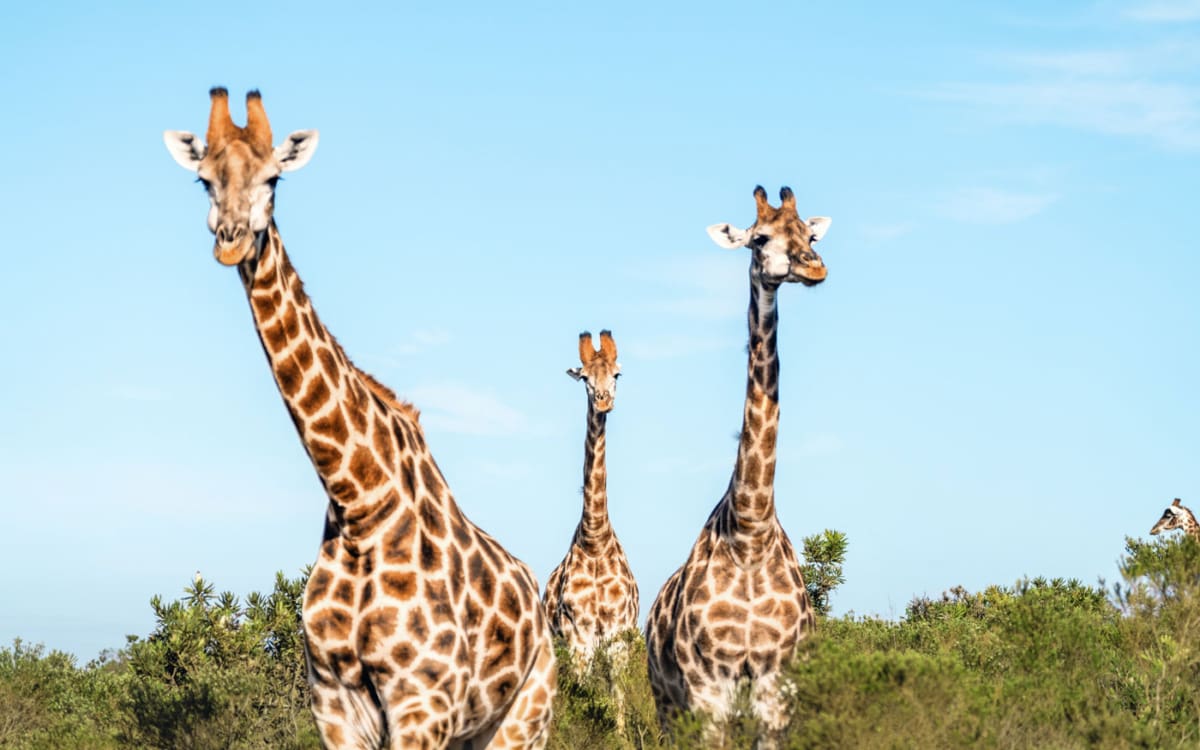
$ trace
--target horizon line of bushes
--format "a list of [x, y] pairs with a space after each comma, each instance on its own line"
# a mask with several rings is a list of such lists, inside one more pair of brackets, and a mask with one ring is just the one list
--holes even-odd
[[[937, 598], [913, 598], [901, 620], [829, 615], [830, 596], [843, 581], [846, 537], [828, 530], [804, 539], [805, 577], [821, 618], [815, 635], [805, 641], [780, 683], [792, 708], [792, 721], [775, 741], [781, 748], [1034, 747], [1079, 748], [1180, 748], [1200, 745], [1200, 543], [1186, 536], [1148, 542], [1127, 538], [1117, 584], [1089, 586], [1074, 580], [1034, 578], [972, 592], [957, 586]], [[211, 748], [320, 748], [309, 706], [300, 616], [305, 580], [277, 574], [272, 592], [251, 594], [243, 601], [197, 577], [175, 602], [154, 596], [155, 630], [80, 666], [74, 656], [17, 640], [0, 651], [0, 747], [18, 750], [144, 748], [203, 750]], [[566, 652], [560, 653], [560, 682], [550, 748], [751, 748], [761, 732], [753, 714], [741, 710], [713, 730], [702, 717], [684, 717], [663, 734], [658, 725], [646, 673], [644, 645], [640, 633], [624, 633], [620, 659], [601, 653], [588, 670], [575, 671]]]

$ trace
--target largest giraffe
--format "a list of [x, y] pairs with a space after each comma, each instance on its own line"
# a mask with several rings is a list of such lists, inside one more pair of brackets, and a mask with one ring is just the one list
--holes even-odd
[[783, 187], [780, 207], [771, 206], [761, 185], [753, 191], [757, 206], [757, 221], [746, 231], [722, 223], [708, 228], [709, 235], [723, 248], [750, 248], [749, 361], [743, 424], [734, 471], [727, 489], [707, 520], [684, 565], [666, 581], [648, 613], [646, 635], [651, 685], [663, 725], [683, 710], [700, 711], [718, 720], [728, 717], [740, 685], [748, 683], [754, 708], [770, 733], [781, 728], [788, 718], [777, 684], [780, 671], [814, 624], [814, 614], [793, 546], [778, 521], [775, 508], [774, 483], [779, 412], [779, 363], [777, 355], [777, 293], [782, 284], [796, 281], [810, 287], [826, 280], [826, 267], [812, 247], [830, 225], [829, 218], [800, 219], [791, 189]]
[[314, 714], [325, 748], [541, 747], [546, 743], [556, 676], [550, 635], [531, 570], [463, 516], [430, 453], [415, 410], [354, 365], [317, 316], [284, 249], [273, 215], [276, 182], [280, 174], [306, 165], [317, 144], [317, 131], [297, 131], [273, 148], [270, 128], [258, 91], [248, 93], [246, 127], [233, 125], [225, 88], [213, 88], [206, 146], [190, 133], [167, 130], [163, 138], [176, 161], [198, 175], [210, 198], [209, 228], [216, 236], [214, 255], [220, 263], [237, 268], [250, 303], [255, 326], [280, 393], [328, 497], [323, 539], [307, 585], [302, 614]]

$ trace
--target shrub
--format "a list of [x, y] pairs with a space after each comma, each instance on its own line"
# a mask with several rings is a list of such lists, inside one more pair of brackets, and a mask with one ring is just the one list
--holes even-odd
[[[1200, 745], [1200, 544], [1183, 536], [1147, 542], [1128, 538], [1120, 564], [1121, 580], [1108, 590], [1068, 580], [1035, 578], [973, 592], [957, 587], [935, 599], [913, 599], [901, 620], [823, 616], [816, 633], [804, 642], [779, 684], [791, 706], [791, 721], [775, 740], [783, 748], [1051, 747], [1056, 748], [1186, 748]], [[132, 638], [126, 648], [79, 667], [72, 656], [19, 642], [0, 650], [0, 747], [22, 750], [143, 748], [314, 748], [320, 746], [309, 710], [300, 620], [304, 579], [289, 580], [280, 573], [269, 595], [250, 594], [244, 604], [197, 578], [179, 601], [152, 600], [157, 626], [146, 639]], [[585, 669], [560, 650], [560, 679], [549, 747], [609, 750], [676, 748], [750, 748], [762, 730], [742, 695], [732, 718], [713, 728], [694, 715], [679, 718], [664, 737], [657, 723], [641, 636], [629, 631], [601, 650]], [[805, 539], [806, 575], [815, 606], [827, 614], [830, 594], [841, 582], [846, 539], [834, 531]]]
[[815, 610], [820, 618], [830, 615], [830, 593], [844, 582], [843, 569], [848, 543], [844, 533], [827, 529], [820, 534], [811, 535], [802, 539], [802, 554], [804, 562], [801, 567], [803, 577]]
[[11, 648], [0, 649], [0, 747], [31, 750], [71, 747], [85, 750], [118, 747], [115, 717], [123, 687], [121, 675], [114, 671], [104, 657], [81, 669], [77, 667], [73, 656], [55, 650], [47, 654], [42, 646], [26, 644], [17, 639]]
[[163, 748], [300, 748], [320, 746], [310, 712], [300, 615], [305, 579], [289, 580], [280, 572], [270, 595], [250, 594], [244, 607], [228, 592], [215, 596], [213, 586], [199, 577], [185, 590], [186, 598], [166, 605], [159, 596], [151, 600], [158, 624], [146, 640], [135, 640], [128, 646], [129, 689], [124, 703], [128, 720], [121, 739], [133, 746]]

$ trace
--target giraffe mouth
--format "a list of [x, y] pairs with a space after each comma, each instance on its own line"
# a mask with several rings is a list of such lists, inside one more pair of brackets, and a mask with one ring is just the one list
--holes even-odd
[[827, 272], [824, 266], [815, 269], [809, 268], [805, 268], [798, 272], [793, 271], [789, 280], [794, 280], [799, 282], [806, 287], [812, 287], [823, 283], [827, 277]]
[[213, 253], [216, 260], [224, 266], [236, 266], [249, 257], [254, 248], [256, 238], [254, 234], [250, 234], [244, 240], [234, 243], [214, 243]]
[[797, 281], [807, 287], [812, 287], [824, 282], [827, 277], [827, 267], [819, 260], [814, 263], [793, 263], [788, 274], [787, 281]]

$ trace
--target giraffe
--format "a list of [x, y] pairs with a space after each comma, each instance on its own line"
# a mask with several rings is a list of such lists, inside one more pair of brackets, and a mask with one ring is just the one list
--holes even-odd
[[788, 718], [776, 684], [781, 669], [816, 622], [794, 547], [777, 520], [773, 490], [779, 411], [779, 365], [777, 355], [777, 291], [785, 281], [813, 286], [825, 280], [827, 267], [811, 247], [828, 230], [829, 218], [800, 219], [791, 189], [782, 187], [780, 208], [770, 206], [764, 188], [756, 186], [757, 222], [745, 231], [723, 223], [707, 229], [716, 244], [726, 248], [750, 247], [749, 360], [743, 423], [734, 471], [727, 489], [706, 522], [685, 563], [666, 581], [649, 611], [646, 628], [649, 673], [660, 720], [666, 729], [672, 717], [683, 711], [698, 711], [718, 720], [730, 717], [734, 697], [743, 685], [748, 686], [754, 708], [770, 734], [781, 728]]
[[1185, 533], [1200, 542], [1200, 525], [1191, 510], [1181, 504], [1180, 498], [1175, 498], [1172, 503], [1166, 509], [1159, 520], [1150, 531], [1150, 535], [1157, 535], [1162, 532], [1177, 529], [1183, 529]]
[[286, 253], [272, 214], [278, 175], [305, 166], [317, 145], [317, 131], [296, 131], [275, 148], [259, 92], [247, 94], [247, 125], [233, 125], [225, 88], [213, 88], [206, 145], [189, 132], [167, 131], [163, 137], [175, 161], [198, 175], [210, 198], [209, 227], [216, 237], [213, 253], [220, 264], [237, 267], [262, 347], [283, 400], [328, 497], [323, 538], [307, 584], [302, 612], [314, 716], [325, 748], [540, 748], [546, 743], [557, 674], [548, 623], [538, 601], [538, 585], [530, 569], [467, 519], [458, 507], [427, 446], [417, 410], [356, 366], [320, 321]]
[[579, 354], [582, 366], [566, 370], [569, 376], [584, 383], [588, 398], [587, 424], [583, 476], [583, 512], [567, 554], [550, 575], [543, 598], [552, 632], [564, 641], [581, 666], [590, 660], [597, 646], [624, 631], [636, 628], [639, 602], [637, 585], [621, 545], [611, 525], [607, 507], [606, 478], [606, 420], [614, 405], [616, 382], [620, 374], [615, 342], [609, 330], [600, 331], [600, 350], [594, 350], [590, 332], [579, 334]]

